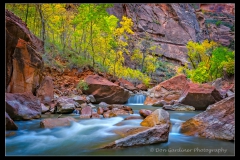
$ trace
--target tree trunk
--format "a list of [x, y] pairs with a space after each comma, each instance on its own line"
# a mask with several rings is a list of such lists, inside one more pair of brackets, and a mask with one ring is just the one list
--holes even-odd
[[42, 27], [41, 32], [42, 40], [44, 43], [45, 39], [45, 21], [43, 15], [42, 8], [41, 4], [36, 4], [37, 8], [38, 11], [40, 16]]
[[142, 52], [143, 56], [141, 64], [141, 72], [143, 72], [143, 67], [146, 56], [144, 53], [145, 52]]
[[27, 24], [28, 13], [29, 5], [30, 4], [27, 4], [27, 8], [26, 12], [25, 23]]
[[188, 56], [190, 61], [191, 61], [193, 68], [196, 69], [195, 65], [192, 59], [191, 60], [191, 56]]
[[95, 54], [94, 50], [93, 43], [92, 31], [93, 31], [92, 27], [93, 25], [91, 20], [90, 27], [90, 34], [91, 48], [93, 53], [92, 54], [92, 60], [93, 64], [92, 65], [94, 69], [95, 63]]

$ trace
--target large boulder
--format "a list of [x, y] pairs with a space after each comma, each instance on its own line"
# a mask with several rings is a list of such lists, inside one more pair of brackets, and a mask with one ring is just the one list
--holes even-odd
[[5, 111], [5, 129], [8, 130], [17, 130], [18, 128], [18, 127], [14, 122]]
[[72, 113], [75, 109], [76, 108], [80, 106], [80, 105], [71, 98], [64, 96], [60, 97], [59, 97], [57, 101], [57, 103], [55, 107], [56, 108], [56, 112], [60, 114], [65, 114]]
[[6, 93], [5, 102], [6, 100], [6, 111], [11, 118], [11, 119], [16, 120], [28, 120], [41, 118], [41, 114], [42, 110], [40, 100], [30, 92], [27, 92], [23, 93]]
[[180, 103], [192, 106], [197, 110], [205, 110], [209, 105], [213, 104], [218, 101], [222, 99], [221, 95], [220, 94], [215, 88], [215, 87], [208, 84], [201, 84], [189, 83], [188, 85], [188, 89], [186, 89], [179, 99], [179, 101]]
[[63, 118], [49, 118], [45, 119], [40, 122], [40, 127], [43, 128], [51, 128], [63, 126], [67, 126], [71, 125], [72, 120], [73, 121], [75, 121], [77, 120], [71, 117], [65, 117]]
[[160, 143], [167, 142], [168, 140], [170, 124], [164, 124], [157, 126], [147, 129], [148, 130], [143, 129], [141, 129], [145, 131], [142, 131], [138, 129], [139, 133], [134, 134], [127, 136], [127, 137], [116, 140], [113, 142], [101, 148], [119, 148], [135, 146], [143, 145], [147, 145], [156, 143]]
[[6, 31], [6, 82], [7, 92], [16, 93], [31, 92], [35, 94], [37, 88], [41, 83], [41, 73], [43, 66], [43, 61], [40, 54], [44, 53], [43, 41], [39, 39], [30, 32], [25, 23], [11, 12], [5, 9], [6, 25], [5, 29]]
[[41, 103], [46, 104], [50, 104], [54, 98], [54, 93], [53, 88], [54, 90], [52, 78], [50, 76], [46, 76], [46, 78], [45, 76], [38, 90], [37, 91], [36, 96], [40, 99]]
[[168, 112], [163, 109], [157, 109], [144, 119], [140, 124], [142, 126], [149, 127], [153, 127], [157, 125], [166, 124], [170, 125], [170, 117]]
[[144, 102], [145, 105], [152, 105], [159, 101], [163, 100], [170, 103], [173, 100], [178, 100], [181, 95], [187, 87], [188, 86], [188, 82], [186, 76], [184, 75], [179, 75], [174, 77], [173, 77], [170, 79], [165, 81], [150, 89], [149, 90], [149, 95]]
[[84, 79], [85, 81], [88, 85], [88, 89], [83, 91], [85, 92], [84, 93], [89, 95], [90, 94], [94, 96], [96, 100], [95, 104], [96, 103], [105, 102], [109, 104], [125, 104], [130, 96], [129, 92], [125, 90], [121, 87], [116, 84], [115, 84], [100, 76], [96, 75], [89, 75]]
[[187, 135], [196, 136], [214, 139], [233, 140], [235, 139], [235, 97], [234, 95], [230, 97], [228, 97], [212, 105], [208, 106], [208, 108], [203, 112], [197, 115], [192, 118], [181, 124], [180, 131], [181, 132]]

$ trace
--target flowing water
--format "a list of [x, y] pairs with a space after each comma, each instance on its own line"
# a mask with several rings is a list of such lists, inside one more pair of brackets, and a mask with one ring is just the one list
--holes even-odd
[[133, 95], [128, 99], [127, 104], [128, 105], [143, 105], [144, 102], [146, 98], [146, 96], [141, 94], [137, 94]]
[[[26, 156], [36, 155], [39, 156], [43, 155], [58, 156], [80, 156], [87, 155], [92, 156], [97, 155], [108, 156], [115, 156], [134, 155], [132, 156], [149, 155], [157, 156], [166, 155], [235, 155], [235, 147], [234, 142], [220, 140], [216, 140], [182, 135], [179, 131], [180, 124], [195, 115], [201, 113], [201, 111], [190, 111], [186, 112], [180, 111], [168, 111], [170, 114], [170, 118], [172, 125], [168, 140], [168, 142], [143, 146], [125, 148], [121, 149], [99, 149], [100, 147], [120, 138], [122, 137], [114, 132], [126, 128], [136, 127], [140, 126], [141, 119], [124, 120], [124, 118], [131, 115], [126, 115], [112, 118], [92, 119], [79, 119], [79, 115], [77, 114], [62, 115], [61, 117], [71, 116], [77, 119], [77, 122], [73, 122], [70, 126], [48, 129], [40, 128], [40, 121], [45, 118], [57, 118], [58, 115], [53, 114], [51, 115], [42, 115], [41, 119], [26, 121], [15, 121], [19, 129], [15, 131], [15, 135], [6, 137], [5, 141], [6, 151], [6, 156], [14, 155], [19, 156], [19, 155]], [[128, 105], [134, 109], [134, 116], [139, 115], [139, 109], [148, 109], [153, 111], [156, 109], [162, 107], [156, 107], [141, 105]]]

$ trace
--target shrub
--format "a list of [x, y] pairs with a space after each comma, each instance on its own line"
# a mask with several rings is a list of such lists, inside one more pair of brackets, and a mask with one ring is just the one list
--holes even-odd
[[89, 88], [87, 82], [84, 80], [80, 80], [77, 86], [77, 89], [86, 90], [90, 89]]
[[219, 20], [215, 23], [217, 27], [218, 27], [223, 23]]

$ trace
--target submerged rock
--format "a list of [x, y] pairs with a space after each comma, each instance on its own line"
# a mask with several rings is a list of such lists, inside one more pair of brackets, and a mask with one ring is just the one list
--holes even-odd
[[[151, 105], [154, 106], [162, 107], [167, 104], [164, 100], [159, 100], [161, 101], [156, 101], [156, 102]], [[171, 102], [173, 101], [172, 99]]]
[[68, 126], [70, 125], [72, 121], [76, 121], [77, 120], [71, 117], [65, 117], [63, 118], [49, 118], [45, 119], [40, 122], [40, 127], [43, 128], [52, 128], [62, 126]]
[[123, 120], [127, 120], [138, 119], [143, 119], [143, 117], [141, 116], [131, 116], [127, 117]]
[[187, 105], [182, 104], [180, 103], [176, 103], [178, 104], [170, 105], [164, 105], [162, 109], [168, 110], [183, 111], [193, 111], [196, 109], [194, 107]]
[[150, 110], [144, 109], [140, 109], [139, 111], [140, 117], [141, 115], [144, 119], [145, 118], [151, 114], [153, 112]]

